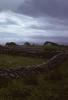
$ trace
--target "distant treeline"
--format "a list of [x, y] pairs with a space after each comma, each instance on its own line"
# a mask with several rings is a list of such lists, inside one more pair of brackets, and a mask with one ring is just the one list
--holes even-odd
[[24, 45], [19, 45], [14, 42], [9, 42], [4, 45], [6, 46], [2, 46], [1, 44], [0, 49], [0, 53], [3, 54], [8, 54], [15, 55], [24, 56], [37, 57], [50, 58], [56, 54], [59, 54], [57, 53], [61, 52], [59, 45], [55, 43], [50, 42], [46, 42], [42, 45], [44, 46], [35, 45], [31, 45], [29, 42], [25, 42]]

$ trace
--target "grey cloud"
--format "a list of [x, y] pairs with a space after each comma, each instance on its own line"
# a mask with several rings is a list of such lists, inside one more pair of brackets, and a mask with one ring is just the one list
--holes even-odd
[[22, 2], [25, 0], [0, 0], [0, 11], [3, 10], [11, 10], [15, 11], [17, 8], [21, 3]]
[[4, 32], [6, 33], [2, 32], [0, 34], [0, 38], [4, 38], [9, 37], [7, 38], [12, 37], [18, 37], [17, 34], [13, 33], [15, 34], [11, 33], [6, 32], [8, 33]]
[[32, 17], [37, 16], [48, 16], [46, 15], [51, 16], [57, 18], [59, 18], [66, 19], [64, 18], [68, 19], [68, 0], [0, 0], [0, 10], [7, 10], [5, 9], [11, 10], [25, 14], [29, 15], [30, 16], [34, 16]]
[[29, 26], [33, 29], [37, 30], [41, 30], [48, 31], [46, 30], [51, 31], [53, 30], [54, 31], [62, 31], [60, 30], [64, 31], [68, 31], [68, 27], [62, 26], [64, 25], [61, 25], [57, 24], [59, 25], [52, 24], [50, 25], [46, 25], [40, 26], [42, 25], [38, 26], [35, 25]]
[[[39, 42], [51, 40], [49, 41], [60, 41], [58, 42], [64, 41], [66, 42], [68, 38], [68, 13], [67, 9], [68, 11], [68, 1], [66, 0], [0, 0], [0, 10], [13, 10], [11, 11], [13, 12], [11, 13], [7, 12], [7, 13], [6, 15], [6, 11], [4, 11], [5, 15], [4, 20], [6, 17], [6, 21], [2, 22], [2, 18], [0, 18], [1, 19], [0, 24], [0, 39], [2, 38], [8, 40], [12, 40], [16, 39], [20, 41], [29, 41], [27, 40], [31, 41], [35, 41], [39, 43]], [[0, 13], [0, 16], [4, 16], [4, 14], [2, 15], [1, 11]], [[14, 12], [12, 11], [16, 11], [17, 12]], [[67, 38], [63, 38], [64, 37], [67, 37]], [[17, 35], [21, 34], [20, 35], [20, 36]], [[7, 16], [10, 15], [9, 17]], [[54, 38], [51, 37], [53, 36]], [[61, 37], [62, 37], [62, 38], [58, 38]], [[25, 13], [25, 17], [24, 15]], [[18, 33], [19, 32], [21, 33]]]
[[9, 18], [8, 20], [7, 20], [4, 22], [0, 22], [0, 26], [11, 25], [15, 25], [19, 24], [15, 22], [10, 20]]
[[18, 9], [20, 12], [28, 15], [35, 16], [45, 16], [46, 15], [58, 18], [66, 19], [64, 18], [68, 19], [68, 1], [66, 0], [25, 0], [24, 4], [23, 2], [22, 4]]

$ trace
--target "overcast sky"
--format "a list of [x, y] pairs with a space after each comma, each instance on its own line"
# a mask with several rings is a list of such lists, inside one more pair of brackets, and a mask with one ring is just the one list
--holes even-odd
[[[3, 41], [25, 41], [32, 40], [36, 39], [36, 41], [41, 41], [46, 40], [46, 37], [58, 37], [60, 38], [61, 36], [61, 41], [62, 43], [63, 41], [62, 37], [63, 38], [64, 36], [64, 41], [67, 42], [68, 36], [68, 1], [66, 0], [0, 0], [0, 40]], [[56, 41], [59, 41], [60, 39], [58, 40]], [[66, 40], [65, 38], [66, 36]]]

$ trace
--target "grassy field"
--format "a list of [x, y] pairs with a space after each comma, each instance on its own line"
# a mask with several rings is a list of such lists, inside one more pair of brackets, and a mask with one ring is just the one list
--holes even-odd
[[[0, 100], [68, 100], [68, 60], [66, 61], [65, 61], [59, 66], [58, 66], [54, 69], [46, 74], [42, 75], [41, 73], [40, 75], [34, 74], [30, 76], [25, 76], [20, 78], [14, 79], [12, 79], [0, 78]], [[36, 58], [29, 57], [15, 56], [8, 55], [2, 54], [0, 54], [0, 67], [3, 68], [15, 68], [20, 66], [24, 66], [40, 64], [40, 63], [48, 61], [46, 59]], [[50, 47], [44, 47], [44, 50], [50, 51], [50, 53], [53, 49], [55, 52], [56, 48], [55, 49], [49, 46]]]
[[60, 65], [62, 66], [56, 66], [58, 67], [54, 69], [50, 72], [44, 75], [37, 75], [27, 76], [22, 78], [16, 79], [8, 79], [10, 80], [6, 79], [0, 78], [0, 100], [68, 100], [68, 61], [65, 61], [65, 62]]
[[0, 54], [0, 67], [3, 68], [13, 68], [21, 66], [28, 66], [40, 64], [46, 61], [45, 59], [39, 58], [30, 57], [16, 56], [8, 55], [4, 54]]

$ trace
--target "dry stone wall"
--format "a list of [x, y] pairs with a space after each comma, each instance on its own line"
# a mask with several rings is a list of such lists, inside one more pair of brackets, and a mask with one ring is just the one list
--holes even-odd
[[48, 61], [45, 63], [35, 66], [30, 66], [29, 68], [23, 67], [15, 69], [0, 69], [0, 77], [5, 78], [17, 78], [30, 75], [35, 74], [39, 74], [39, 73], [43, 74], [44, 72], [44, 74], [56, 67], [57, 67], [64, 61], [68, 59], [68, 53], [58, 53], [60, 54], [56, 55]]

